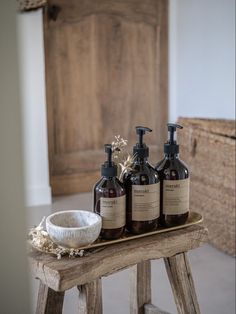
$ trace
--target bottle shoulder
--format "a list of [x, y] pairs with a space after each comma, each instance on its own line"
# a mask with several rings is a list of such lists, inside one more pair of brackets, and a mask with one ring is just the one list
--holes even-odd
[[104, 178], [105, 177], [101, 177], [94, 185], [94, 189], [95, 189], [101, 185], [103, 185], [105, 181]]
[[127, 183], [135, 184], [140, 185], [144, 185], [158, 183], [159, 181], [159, 177], [158, 173], [152, 165], [147, 162], [144, 163], [146, 164], [138, 164], [138, 163], [133, 166], [133, 169], [126, 173], [123, 179], [124, 185], [127, 185]]
[[163, 158], [160, 162], [159, 161], [155, 167], [156, 170], [159, 171], [163, 169], [164, 168], [170, 167], [171, 168], [186, 168], [184, 169], [188, 170], [186, 163], [179, 158], [175, 158], [171, 159], [167, 158]]
[[181, 164], [183, 168], [185, 168], [189, 173], [189, 170], [187, 165], [183, 160], [179, 159], [178, 159], [180, 164]]
[[111, 178], [103, 177], [95, 184], [94, 189], [94, 191], [99, 192], [105, 191], [108, 190], [116, 190], [120, 192], [120, 193], [125, 192], [123, 184], [118, 178], [114, 177]]
[[160, 171], [162, 169], [166, 166], [167, 166], [168, 160], [167, 162], [166, 158], [164, 158], [158, 162], [155, 167], [156, 171]]
[[166, 158], [166, 157], [163, 159], [157, 164], [156, 169], [161, 179], [169, 179], [173, 180], [184, 179], [189, 177], [189, 171], [187, 166], [181, 159], [177, 158]]

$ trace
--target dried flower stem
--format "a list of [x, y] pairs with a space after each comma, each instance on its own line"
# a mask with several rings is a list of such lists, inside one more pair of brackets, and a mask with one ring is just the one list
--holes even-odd
[[126, 151], [128, 141], [124, 139], [119, 135], [117, 135], [112, 143], [113, 159], [113, 161], [117, 164], [118, 168], [118, 175], [117, 175], [120, 181], [123, 181], [123, 178], [124, 174], [130, 170], [132, 170], [133, 163], [135, 158], [135, 156], [132, 156], [128, 153]]

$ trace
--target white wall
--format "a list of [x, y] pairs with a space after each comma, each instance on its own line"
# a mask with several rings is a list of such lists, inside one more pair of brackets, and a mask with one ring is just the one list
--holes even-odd
[[42, 9], [18, 14], [19, 57], [21, 82], [21, 95], [23, 107], [24, 135], [24, 147], [25, 181], [26, 202], [28, 206], [47, 204], [51, 204], [51, 189], [49, 185], [48, 151], [47, 134], [46, 109], [45, 90], [44, 55], [43, 30]]
[[24, 203], [23, 178], [22, 143], [21, 128], [21, 118], [18, 82], [19, 84], [17, 57], [16, 15], [16, 1], [2, 1], [0, 12], [0, 81], [0, 214], [0, 312], [9, 314], [22, 313], [26, 314], [30, 313], [29, 305], [28, 275], [25, 237], [27, 232], [26, 225], [26, 213]]
[[235, 0], [170, 0], [170, 98], [170, 120], [175, 121], [178, 116], [220, 118], [235, 119], [235, 9]]

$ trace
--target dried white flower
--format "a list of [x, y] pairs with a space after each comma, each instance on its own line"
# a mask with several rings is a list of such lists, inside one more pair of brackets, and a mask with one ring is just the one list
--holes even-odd
[[47, 232], [43, 229], [43, 224], [45, 220], [44, 216], [42, 220], [40, 223], [37, 227], [31, 228], [28, 234], [28, 239], [31, 245], [36, 249], [43, 252], [53, 254], [57, 256], [57, 259], [61, 259], [63, 255], [69, 255], [69, 257], [81, 257], [84, 255], [84, 251], [85, 250], [64, 248], [64, 247], [58, 245], [51, 240]]
[[112, 146], [113, 158], [115, 161], [119, 163], [120, 159], [122, 159], [123, 155], [124, 148], [128, 145], [127, 144], [128, 141], [124, 139], [119, 135], [118, 135], [116, 136], [115, 137], [115, 141], [112, 142]]
[[132, 170], [133, 164], [135, 159], [135, 155], [131, 156], [132, 155], [128, 155], [126, 159], [123, 163], [119, 163], [120, 167], [121, 167], [121, 171], [119, 177], [120, 180], [123, 181], [123, 178], [124, 174], [131, 170]]
[[115, 139], [112, 143], [113, 159], [113, 161], [117, 164], [118, 168], [118, 176], [121, 181], [122, 181], [123, 177], [124, 174], [130, 170], [132, 170], [133, 163], [135, 158], [135, 156], [131, 156], [130, 154], [126, 152], [126, 148], [128, 143], [128, 141], [124, 139], [119, 135], [117, 135], [116, 137], [115, 135]]

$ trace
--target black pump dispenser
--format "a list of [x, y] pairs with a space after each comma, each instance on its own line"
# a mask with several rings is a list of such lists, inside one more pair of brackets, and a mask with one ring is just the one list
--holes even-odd
[[172, 227], [177, 226], [183, 224], [187, 221], [189, 214], [189, 171], [187, 167], [183, 161], [179, 157], [179, 146], [177, 142], [175, 137], [177, 129], [181, 129], [183, 128], [180, 124], [169, 123], [167, 124], [169, 135], [168, 139], [164, 146], [164, 158], [158, 162], [155, 168], [158, 172], [161, 183], [160, 190], [160, 225], [167, 227]]
[[132, 168], [124, 174], [123, 181], [126, 192], [126, 228], [130, 233], [139, 234], [156, 230], [160, 213], [160, 204], [159, 200], [160, 182], [157, 172], [152, 165], [148, 162], [149, 150], [148, 146], [143, 141], [143, 137], [146, 132], [153, 132], [150, 128], [142, 126], [136, 126], [136, 132], [138, 136], [138, 142], [133, 148], [134, 160]]
[[107, 160], [102, 164], [101, 169], [101, 173], [102, 177], [100, 179], [95, 185], [93, 191], [93, 196], [94, 200], [93, 204], [94, 212], [101, 216], [102, 220], [102, 226], [100, 234], [100, 237], [108, 240], [117, 239], [122, 236], [125, 228], [125, 224], [126, 206], [125, 202], [126, 200], [125, 190], [123, 185], [117, 177], [117, 168], [116, 164], [112, 160], [112, 144], [105, 144], [104, 146], [107, 156]]
[[175, 133], [177, 128], [182, 129], [184, 128], [181, 125], [172, 123], [167, 123], [168, 130], [169, 136], [167, 143], [164, 144], [164, 153], [168, 155], [173, 154], [178, 154], [179, 152], [179, 145], [178, 145], [175, 137]]
[[107, 159], [101, 167], [101, 175], [105, 177], [116, 177], [117, 175], [117, 167], [112, 160], [112, 145], [110, 144], [106, 144], [104, 145], [105, 151], [106, 154], [107, 152]]
[[136, 126], [136, 133], [139, 137], [139, 141], [133, 148], [133, 154], [137, 157], [143, 158], [147, 158], [149, 155], [149, 150], [148, 146], [144, 143], [143, 142], [143, 137], [146, 132], [152, 132], [152, 130], [150, 128], [141, 126]]

